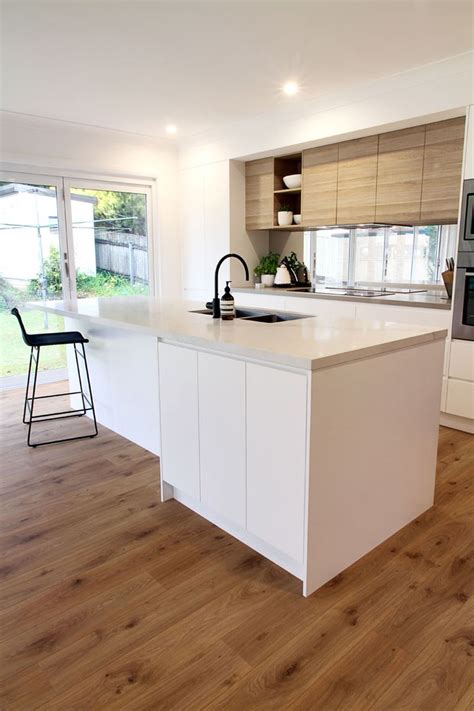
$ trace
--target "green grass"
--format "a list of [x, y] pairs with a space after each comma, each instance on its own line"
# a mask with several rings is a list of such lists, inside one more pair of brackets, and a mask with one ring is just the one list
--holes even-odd
[[[27, 374], [30, 350], [23, 341], [17, 320], [7, 311], [1, 310], [0, 315], [0, 377]], [[38, 311], [29, 311], [23, 310], [22, 315], [27, 332], [36, 333], [51, 331], [64, 331], [64, 321], [63, 317], [47, 313], [48, 329], [44, 324], [45, 313]], [[48, 370], [66, 368], [66, 346], [50, 346], [41, 349], [40, 370]]]

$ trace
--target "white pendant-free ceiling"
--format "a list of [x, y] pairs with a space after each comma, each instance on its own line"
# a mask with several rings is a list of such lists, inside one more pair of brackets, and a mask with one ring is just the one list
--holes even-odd
[[[55, 1], [3, 0], [2, 108], [11, 111], [156, 136], [169, 136], [165, 127], [176, 124], [179, 137], [188, 137], [233, 122], [293, 106], [304, 108], [304, 101], [366, 83], [470, 50], [473, 39], [473, 2], [452, 0], [333, 0], [329, 2], [225, 2], [176, 2], [105, 0], [71, 0]], [[281, 89], [287, 81], [297, 81], [299, 92], [288, 97]]]

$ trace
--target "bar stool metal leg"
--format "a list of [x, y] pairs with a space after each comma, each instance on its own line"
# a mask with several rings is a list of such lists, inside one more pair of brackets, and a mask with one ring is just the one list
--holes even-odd
[[[28, 376], [28, 382], [25, 400], [24, 421], [28, 426], [28, 435], [27, 440], [28, 446], [35, 448], [39, 446], [96, 437], [98, 433], [98, 429], [87, 361], [84, 344], [81, 342], [82, 352], [76, 349], [76, 343], [73, 343], [78, 377], [79, 390], [66, 393], [58, 393], [51, 395], [37, 396], [36, 391], [39, 362], [40, 346], [36, 347], [37, 352], [36, 359], [32, 348], [30, 360], [30, 370], [31, 371], [31, 360], [35, 361], [35, 368], [33, 378], [32, 394], [29, 398], [29, 390], [30, 372]], [[81, 417], [87, 413], [91, 411], [93, 423], [93, 433], [89, 434], [44, 441], [45, 442], [31, 443], [31, 429], [34, 422]], [[75, 410], [68, 410], [51, 413], [44, 415], [34, 415], [35, 400], [72, 395], [81, 395], [82, 408]], [[84, 391], [83, 379], [78, 356], [83, 357], [88, 393]], [[25, 415], [27, 408], [29, 412], [29, 418], [25, 421]]]
[[28, 373], [27, 378], [27, 382], [25, 396], [23, 415], [23, 423], [27, 425], [26, 415], [28, 402], [29, 388], [30, 383], [31, 369], [33, 358], [33, 347], [31, 347], [30, 354]]
[[35, 367], [33, 383], [33, 387], [31, 401], [31, 407], [29, 404], [28, 391], [27, 394], [27, 405], [29, 408], [29, 415], [28, 428], [27, 445], [34, 447], [38, 445], [31, 445], [31, 430], [34, 414], [34, 406], [36, 390], [37, 378], [39, 362], [40, 354], [40, 348], [38, 345], [37, 349], [36, 360], [33, 356], [33, 352], [34, 348], [32, 348], [32, 356], [35, 361]]

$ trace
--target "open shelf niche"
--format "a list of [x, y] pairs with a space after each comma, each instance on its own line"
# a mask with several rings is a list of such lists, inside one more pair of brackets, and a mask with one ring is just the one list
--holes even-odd
[[[301, 188], [287, 189], [283, 181], [283, 177], [289, 175], [302, 173], [302, 154], [298, 153], [274, 158], [274, 210], [273, 223], [274, 227], [278, 227], [278, 221], [277, 214], [284, 206], [288, 206], [294, 214], [301, 214]], [[286, 227], [282, 227], [279, 229], [290, 229], [290, 226]]]

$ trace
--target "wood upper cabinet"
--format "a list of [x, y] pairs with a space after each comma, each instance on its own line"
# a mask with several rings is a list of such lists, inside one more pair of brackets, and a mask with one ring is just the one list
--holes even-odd
[[454, 119], [428, 124], [426, 130], [420, 222], [425, 223], [436, 222], [453, 223], [457, 222], [459, 206], [464, 137], [465, 117], [460, 117]]
[[303, 157], [302, 210], [302, 224], [311, 226], [326, 225], [332, 225], [336, 223], [337, 188], [338, 170], [338, 143], [333, 145], [317, 147], [303, 151]]
[[422, 186], [425, 133], [425, 126], [423, 125], [379, 135], [376, 204], [375, 221], [392, 224], [418, 221], [420, 217]]
[[274, 158], [265, 158], [246, 163], [246, 229], [267, 229], [273, 226], [274, 178]]
[[337, 204], [336, 220], [337, 224], [349, 224], [371, 222], [375, 220], [378, 141], [378, 135], [343, 142], [339, 145]]

